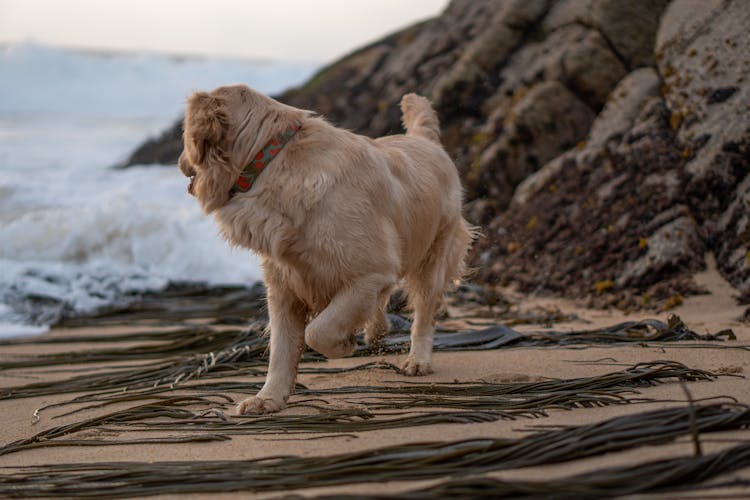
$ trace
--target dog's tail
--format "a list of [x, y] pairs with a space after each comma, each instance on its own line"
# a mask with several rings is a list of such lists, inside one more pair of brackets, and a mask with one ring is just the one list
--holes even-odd
[[406, 135], [422, 137], [434, 142], [440, 143], [440, 134], [439, 121], [436, 113], [427, 99], [414, 93], [410, 93], [403, 96], [400, 104], [402, 112], [402, 123], [407, 132]]

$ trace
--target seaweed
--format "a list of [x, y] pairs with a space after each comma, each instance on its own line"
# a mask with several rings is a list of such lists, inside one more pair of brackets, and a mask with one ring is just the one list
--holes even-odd
[[8, 344], [44, 344], [62, 340], [66, 343], [85, 343], [90, 344], [103, 343], [147, 341], [149, 343], [123, 347], [114, 347], [37, 355], [16, 360], [11, 359], [0, 362], [0, 370], [57, 366], [61, 365], [142, 360], [163, 359], [167, 356], [183, 356], [208, 352], [222, 349], [229, 345], [239, 342], [251, 335], [260, 336], [261, 331], [254, 331], [255, 325], [251, 325], [245, 332], [233, 331], [221, 331], [206, 326], [186, 328], [174, 331], [123, 334], [115, 336], [97, 335], [58, 338], [54, 337], [49, 338], [45, 337], [26, 339], [22, 342]]
[[33, 448], [74, 444], [79, 445], [86, 440], [72, 441], [53, 441], [54, 439], [69, 435], [80, 431], [95, 428], [107, 424], [125, 423], [136, 420], [142, 420], [152, 418], [193, 418], [195, 414], [182, 407], [191, 404], [215, 405], [217, 401], [195, 396], [183, 396], [170, 398], [157, 403], [150, 403], [83, 420], [78, 422], [52, 428], [38, 433], [30, 438], [19, 440], [0, 447], [0, 456], [22, 450]]
[[[263, 375], [263, 371], [253, 368], [265, 365], [269, 338], [263, 335], [265, 323], [256, 321], [243, 331], [220, 332], [212, 329], [202, 328], [172, 332], [154, 332], [148, 340], [162, 340], [162, 344], [76, 351], [46, 355], [31, 356], [21, 359], [0, 361], [0, 370], [5, 369], [77, 364], [107, 361], [139, 361], [138, 366], [117, 368], [104, 373], [79, 375], [61, 381], [36, 383], [20, 386], [0, 389], [0, 399], [6, 399], [64, 392], [76, 392], [95, 388], [120, 389], [126, 387], [130, 390], [175, 385], [192, 379], [246, 374]], [[456, 333], [438, 332], [435, 339], [435, 350], [446, 351], [491, 349], [514, 346], [518, 347], [612, 343], [672, 342], [690, 340], [717, 340], [735, 337], [731, 330], [701, 336], [690, 330], [677, 316], [671, 315], [666, 324], [656, 319], [622, 323], [607, 328], [569, 332], [540, 332], [523, 334], [503, 325], [498, 325], [481, 330]], [[408, 347], [409, 337], [404, 334], [392, 334], [386, 337], [379, 353], [401, 353]], [[303, 354], [303, 361], [320, 361], [325, 358], [310, 350]], [[354, 355], [363, 356], [373, 353], [361, 342]], [[145, 359], [163, 358], [166, 354], [173, 357], [150, 364], [140, 363]], [[133, 338], [144, 339], [147, 335], [142, 332], [133, 334]], [[117, 341], [127, 341], [129, 336], [121, 335]], [[732, 344], [733, 348], [749, 348]]]
[[118, 325], [135, 322], [147, 324], [184, 324], [186, 319], [214, 318], [214, 322], [221, 324], [243, 324], [248, 317], [261, 318], [265, 316], [265, 287], [259, 282], [252, 287], [232, 286], [212, 286], [207, 284], [187, 283], [172, 283], [164, 290], [146, 293], [134, 298], [128, 304], [100, 309], [91, 314], [65, 317], [55, 326], [72, 327]]
[[[302, 389], [298, 392], [308, 396], [381, 391], [381, 396], [374, 402], [365, 397], [357, 402], [368, 404], [368, 410], [356, 409], [334, 410], [301, 402], [295, 406], [311, 406], [319, 410], [317, 415], [282, 415], [227, 418], [219, 407], [231, 402], [231, 398], [223, 397], [217, 403], [217, 387], [189, 387], [192, 395], [163, 397], [152, 394], [119, 396], [109, 401], [118, 403], [146, 398], [158, 400], [43, 431], [29, 438], [0, 447], [0, 455], [16, 452], [30, 447], [61, 446], [52, 440], [84, 430], [115, 424], [126, 430], [137, 431], [172, 431], [231, 435], [265, 433], [315, 433], [336, 431], [350, 433], [446, 423], [466, 423], [487, 422], [508, 419], [545, 417], [548, 409], [570, 409], [641, 402], [646, 400], [625, 396], [634, 393], [632, 389], [673, 379], [681, 381], [712, 380], [717, 377], [713, 373], [692, 369], [675, 362], [655, 362], [636, 365], [626, 370], [594, 377], [527, 383], [495, 384], [408, 384], [398, 387], [380, 387], [376, 388], [348, 387], [319, 390]], [[195, 404], [213, 406], [210, 412], [194, 412], [186, 407]], [[453, 409], [457, 411], [436, 411], [417, 413], [412, 410], [429, 407]], [[78, 409], [66, 414], [104, 406], [106, 402]], [[383, 409], [401, 412], [376, 413]]]
[[[605, 468], [563, 478], [540, 481], [506, 481], [485, 477], [448, 480], [427, 488], [390, 495], [356, 495], [360, 499], [369, 500], [397, 498], [419, 500], [454, 498], [573, 499], [613, 497], [648, 493], [693, 491], [696, 485], [720, 475], [750, 466], [750, 444], [742, 444], [708, 455], [697, 455], [647, 462], [633, 466]], [[705, 485], [703, 489], [741, 486], [747, 489], [749, 481], [732, 481], [728, 483]], [[337, 500], [351, 497], [351, 495], [326, 495], [313, 497], [320, 500]], [[731, 498], [726, 493], [720, 498]]]
[[[510, 439], [483, 438], [448, 442], [414, 443], [384, 447], [365, 451], [313, 457], [281, 456], [250, 460], [151, 462], [118, 462], [38, 465], [19, 469], [8, 468], [0, 477], [0, 496], [105, 496], [115, 498], [163, 494], [243, 491], [268, 492], [367, 482], [431, 479], [472, 475], [535, 465], [559, 463], [643, 446], [670, 442], [691, 432], [691, 426], [699, 433], [716, 432], [746, 428], [750, 423], [750, 407], [736, 404], [713, 404], [703, 406], [662, 409], [613, 418], [602, 422], [538, 432], [522, 438]], [[602, 480], [588, 484], [593, 488], [624, 478], [633, 483], [641, 483], [646, 491], [664, 486], [665, 469], [671, 470], [673, 479], [680, 477], [682, 462], [662, 461], [667, 465], [629, 469], [636, 472], [629, 476], [627, 469], [605, 470]], [[716, 455], [693, 457], [693, 463], [705, 466], [694, 478], [699, 480], [748, 464], [748, 450], [746, 445], [733, 448], [717, 459]], [[446, 482], [444, 488], [480, 492], [486, 486], [474, 479], [458, 483]]]

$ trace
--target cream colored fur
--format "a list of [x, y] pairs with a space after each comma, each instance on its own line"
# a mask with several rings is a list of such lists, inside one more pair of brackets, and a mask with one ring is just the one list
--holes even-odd
[[[228, 242], [254, 250], [262, 257], [270, 320], [270, 361], [266, 383], [257, 395], [238, 404], [239, 414], [278, 411], [284, 407], [294, 385], [299, 359], [305, 344], [329, 357], [345, 356], [353, 352], [356, 332], [364, 327], [367, 343], [376, 346], [389, 327], [385, 310], [391, 291], [403, 277], [415, 315], [411, 333], [411, 350], [402, 370], [409, 375], [430, 374], [435, 314], [447, 285], [463, 274], [463, 262], [473, 234], [461, 214], [462, 190], [456, 168], [440, 144], [438, 118], [425, 98], [412, 94], [404, 96], [401, 103], [406, 134], [372, 139], [339, 129], [306, 111], [289, 107], [238, 84], [195, 94], [189, 99], [185, 118], [184, 151], [178, 164], [185, 175], [192, 177], [191, 190], [207, 213], [212, 213]], [[246, 164], [269, 140], [299, 119], [303, 126], [270, 163], [248, 192], [230, 196], [229, 190]]]

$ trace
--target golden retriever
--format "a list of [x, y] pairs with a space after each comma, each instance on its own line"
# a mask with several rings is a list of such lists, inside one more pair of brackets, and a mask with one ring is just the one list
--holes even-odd
[[[275, 412], [284, 408], [295, 382], [299, 360], [305, 344], [331, 358], [350, 355], [356, 345], [355, 334], [364, 327], [367, 344], [376, 346], [389, 327], [386, 309], [391, 290], [403, 279], [414, 313], [410, 350], [402, 371], [407, 375], [430, 374], [435, 316], [446, 287], [464, 273], [464, 260], [474, 234], [462, 215], [462, 188], [455, 166], [440, 144], [438, 119], [428, 100], [415, 94], [404, 95], [401, 106], [406, 134], [372, 139], [335, 127], [311, 112], [287, 106], [240, 84], [193, 94], [188, 100], [184, 123], [184, 149], [179, 160], [180, 170], [191, 179], [189, 189], [207, 214], [213, 213], [224, 237], [233, 245], [249, 248], [261, 256], [269, 310], [270, 356], [267, 380], [257, 395], [238, 403], [238, 414]], [[233, 189], [241, 175], [281, 133], [287, 140], [246, 191]]]

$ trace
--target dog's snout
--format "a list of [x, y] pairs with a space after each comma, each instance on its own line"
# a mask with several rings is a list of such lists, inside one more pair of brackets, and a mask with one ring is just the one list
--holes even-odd
[[178, 165], [182, 173], [187, 177], [195, 177], [195, 170], [187, 159], [184, 150], [180, 156], [178, 160]]
[[190, 178], [190, 182], [187, 188], [188, 194], [194, 195], [193, 190], [196, 172], [192, 166], [187, 159], [184, 150], [180, 156], [178, 160], [178, 165], [181, 171], [185, 176]]

